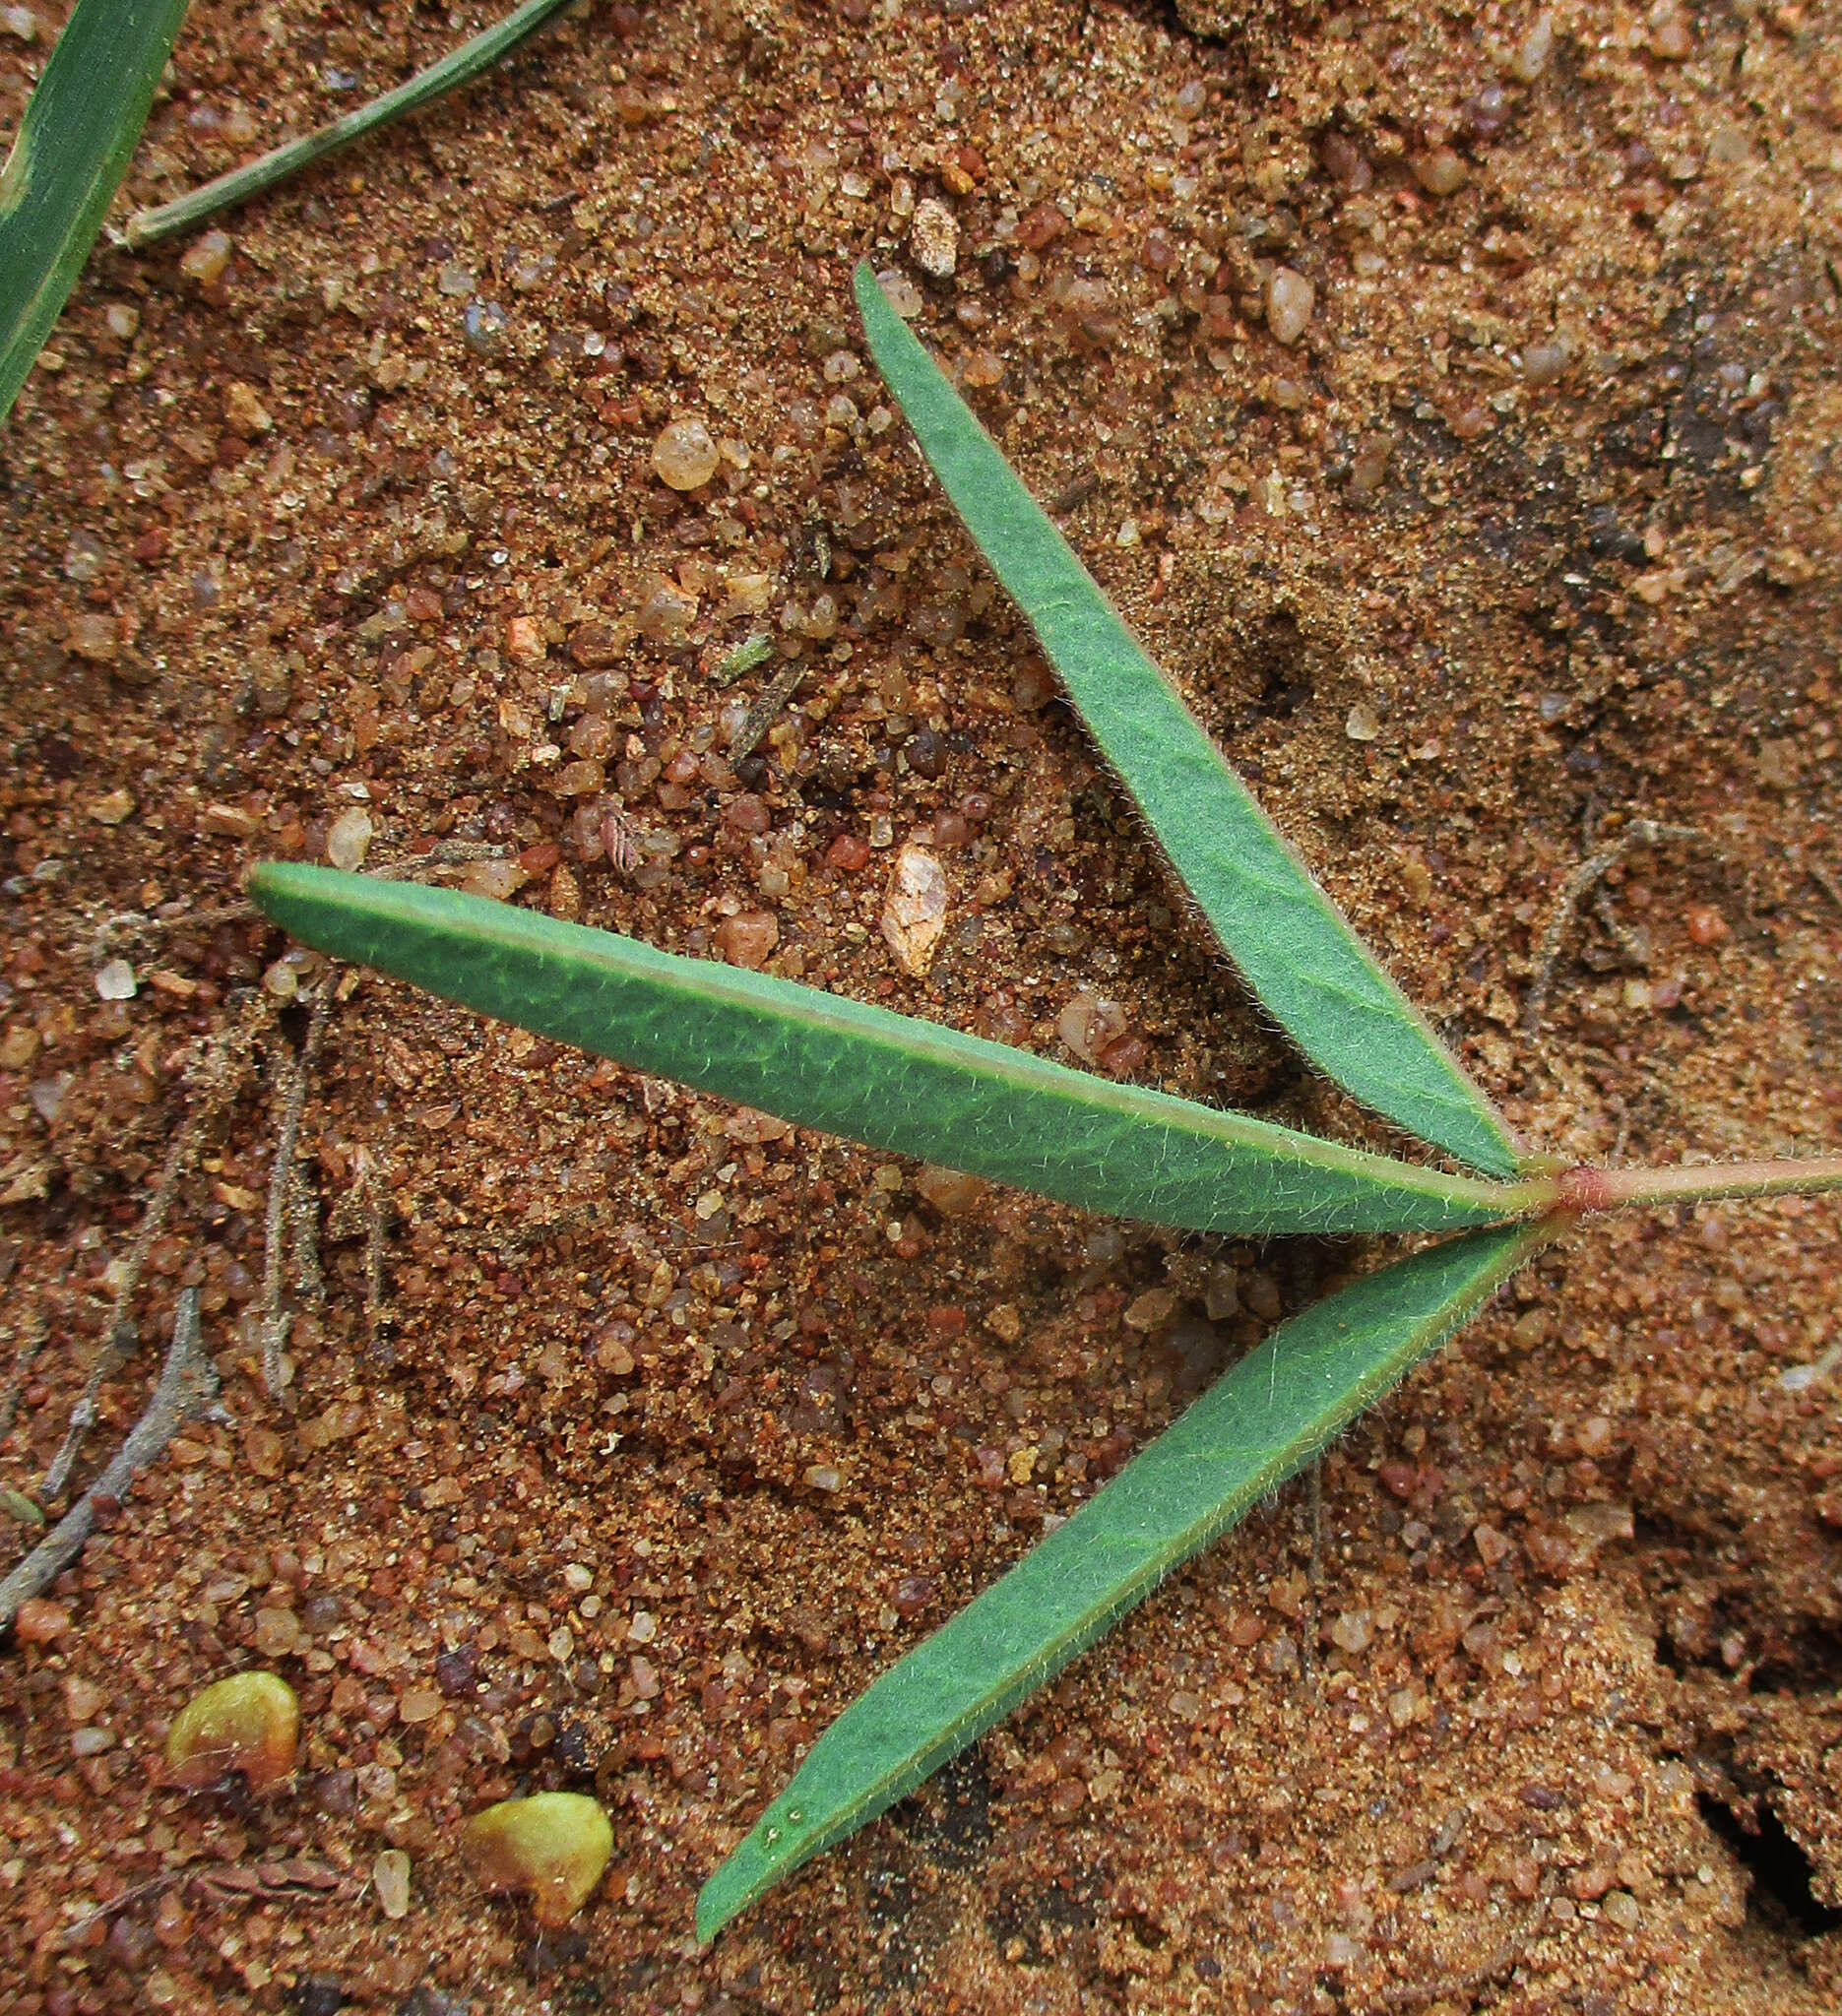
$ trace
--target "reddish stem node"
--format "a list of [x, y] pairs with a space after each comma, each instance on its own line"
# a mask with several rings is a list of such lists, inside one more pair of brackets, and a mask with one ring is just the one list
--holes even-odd
[[1603, 1212], [1613, 1208], [1616, 1200], [1614, 1189], [1606, 1171], [1582, 1163], [1563, 1169], [1557, 1180], [1556, 1204], [1559, 1209], [1575, 1212]]

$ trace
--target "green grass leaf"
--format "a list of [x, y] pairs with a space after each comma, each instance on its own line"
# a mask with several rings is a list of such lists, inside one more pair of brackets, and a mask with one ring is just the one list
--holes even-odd
[[28, 105], [0, 176], [0, 421], [9, 412], [84, 264], [113, 195], [128, 167], [186, 7], [186, 0], [78, 0]]
[[1366, 950], [1202, 728], [888, 300], [866, 265], [858, 265], [854, 284], [872, 353], [944, 489], [995, 572], [1031, 623], [1098, 745], [1137, 803], [1170, 861], [1263, 1006], [1316, 1065], [1359, 1100], [1409, 1132], [1487, 1173], [1507, 1177], [1518, 1167], [1517, 1146], [1485, 1096]]
[[247, 200], [313, 163], [359, 141], [375, 131], [471, 83], [542, 27], [573, 0], [525, 0], [525, 4], [393, 90], [244, 165], [230, 171], [169, 203], [136, 213], [123, 228], [122, 242], [132, 250], [190, 229], [206, 218]]
[[1400, 1260], [1291, 1319], [1218, 1381], [1186, 1414], [1015, 1567], [867, 1689], [825, 1731], [789, 1785], [704, 1888], [697, 1905], [697, 1933], [704, 1941], [790, 1871], [874, 1818], [1049, 1679], [1179, 1565], [1227, 1531], [1435, 1348], [1552, 1234], [1541, 1225], [1471, 1234]]
[[267, 914], [308, 945], [372, 966], [510, 1023], [799, 1123], [1021, 1187], [1087, 1208], [1195, 1229], [1256, 1233], [1460, 1228], [1545, 1208], [1554, 1184], [1499, 1185], [1416, 1167], [1256, 1120], [1059, 1066], [1031, 1054], [761, 974], [660, 952], [641, 942], [451, 892], [305, 866], [266, 864], [254, 873], [250, 894]]

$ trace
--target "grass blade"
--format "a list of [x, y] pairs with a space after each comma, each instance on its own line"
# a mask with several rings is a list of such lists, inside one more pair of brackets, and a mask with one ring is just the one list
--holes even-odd
[[1024, 1560], [865, 1691], [832, 1724], [751, 1832], [704, 1887], [697, 1905], [697, 1936], [705, 1940], [789, 1872], [878, 1815], [1051, 1677], [1180, 1564], [1226, 1532], [1447, 1337], [1553, 1233], [1547, 1225], [1470, 1234], [1402, 1259], [1285, 1323]]
[[250, 892], [263, 911], [310, 946], [373, 966], [499, 1019], [794, 1121], [1095, 1209], [1187, 1228], [1252, 1233], [1460, 1228], [1542, 1210], [1553, 1196], [1553, 1180], [1505, 1186], [1415, 1167], [1252, 1119], [1062, 1067], [1028, 1053], [754, 972], [662, 953], [640, 942], [457, 893], [305, 866], [269, 864], [255, 871]]
[[159, 81], [186, 10], [186, 0], [78, 0], [30, 101], [0, 174], [0, 420], [4, 420], [68, 296], [137, 146]]
[[855, 285], [872, 353], [946, 492], [994, 571], [1029, 619], [1096, 741], [1136, 801], [1175, 869], [1263, 1005], [1311, 1061], [1354, 1096], [1409, 1132], [1488, 1173], [1507, 1177], [1518, 1168], [1517, 1146], [1482, 1092], [1366, 950], [1137, 642], [1081, 562], [889, 302], [866, 265], [858, 265]]
[[123, 227], [122, 242], [132, 250], [187, 230], [214, 214], [246, 201], [305, 167], [359, 141], [380, 128], [474, 81], [545, 24], [573, 0], [525, 0], [525, 4], [392, 91], [295, 140], [166, 204], [135, 213]]

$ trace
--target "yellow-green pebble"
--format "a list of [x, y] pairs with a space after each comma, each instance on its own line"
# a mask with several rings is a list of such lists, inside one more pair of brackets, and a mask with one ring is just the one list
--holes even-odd
[[254, 1670], [233, 1674], [207, 1687], [186, 1704], [170, 1727], [165, 1752], [168, 1775], [175, 1783], [196, 1788], [208, 1785], [236, 1770], [255, 1792], [290, 1775], [295, 1767], [299, 1704], [292, 1688], [276, 1673]]
[[606, 1814], [595, 1799], [579, 1794], [547, 1793], [502, 1801], [474, 1816], [464, 1832], [463, 1850], [476, 1877], [485, 1890], [530, 1893], [538, 1922], [548, 1928], [563, 1924], [583, 1906], [598, 1884], [612, 1852], [612, 1830]]

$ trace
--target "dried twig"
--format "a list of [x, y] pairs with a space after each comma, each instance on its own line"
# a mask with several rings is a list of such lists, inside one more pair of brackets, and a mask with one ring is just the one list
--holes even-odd
[[218, 1407], [219, 1378], [216, 1367], [202, 1347], [198, 1291], [187, 1288], [179, 1296], [171, 1345], [149, 1404], [115, 1456], [50, 1534], [0, 1584], [0, 1633], [10, 1628], [23, 1604], [46, 1589], [80, 1553], [96, 1524], [100, 1503], [120, 1504], [126, 1497], [138, 1473], [157, 1461], [180, 1427], [199, 1418], [223, 1418]]
[[137, 943], [175, 932], [216, 927], [222, 924], [255, 919], [259, 914], [252, 904], [240, 902], [168, 916], [151, 916], [139, 912], [116, 913], [103, 919], [91, 944], [92, 963], [103, 961], [123, 945]]
[[198, 1076], [202, 1095], [173, 1138], [165, 1164], [133, 1243], [125, 1259], [103, 1338], [62, 1442], [47, 1469], [37, 1496], [48, 1504], [62, 1495], [95, 1418], [101, 1385], [125, 1362], [139, 1341], [129, 1310], [155, 1241], [162, 1231], [179, 1187], [194, 1162], [206, 1131], [221, 1117], [242, 1076], [231, 1064], [247, 1046], [255, 1019], [249, 1014], [215, 1038]]
[[300, 1180], [296, 1161], [299, 1127], [308, 1086], [326, 1025], [332, 996], [330, 987], [323, 987], [314, 1000], [306, 1036], [299, 1052], [277, 1074], [282, 1112], [270, 1181], [265, 1222], [265, 1265], [261, 1335], [265, 1390], [272, 1399], [283, 1390], [282, 1345], [289, 1318], [283, 1305], [285, 1277], [284, 1236], [293, 1196]]
[[387, 1162], [372, 1150], [359, 1145], [353, 1152], [353, 1181], [335, 1203], [328, 1220], [328, 1234], [335, 1239], [350, 1238], [362, 1232], [366, 1247], [365, 1313], [369, 1346], [375, 1354], [387, 1315], [385, 1267], [392, 1203], [387, 1176]]
[[798, 685], [811, 669], [802, 658], [791, 660], [764, 690], [750, 710], [728, 752], [730, 764], [736, 764], [751, 753], [767, 733]]
[[[1531, 1038], [1538, 1033], [1566, 929], [1583, 898], [1596, 887], [1606, 873], [1634, 849], [1670, 842], [1707, 847], [1714, 844], [1698, 829], [1638, 818], [1630, 822], [1613, 844], [1592, 853], [1567, 876], [1542, 942], [1523, 1011], [1523, 1033]], [[1614, 926], [1614, 934], [1625, 950], [1623, 929]], [[1589, 828], [1588, 845], [1593, 843]]]

